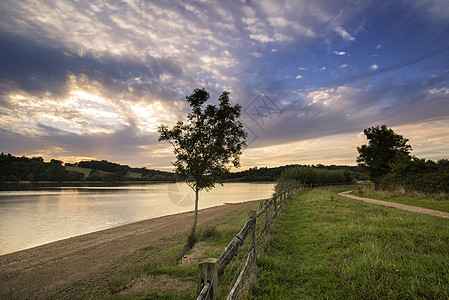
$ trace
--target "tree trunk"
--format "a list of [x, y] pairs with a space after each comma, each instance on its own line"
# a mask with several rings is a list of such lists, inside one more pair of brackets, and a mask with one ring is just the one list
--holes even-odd
[[194, 222], [191, 231], [191, 236], [193, 237], [195, 235], [196, 225], [197, 225], [198, 209], [199, 192], [199, 188], [197, 187], [195, 187], [195, 205], [194, 218]]

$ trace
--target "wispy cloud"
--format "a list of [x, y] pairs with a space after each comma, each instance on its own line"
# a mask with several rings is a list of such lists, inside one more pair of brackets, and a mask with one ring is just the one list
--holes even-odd
[[350, 35], [346, 30], [341, 27], [337, 27], [336, 29], [335, 27], [335, 31], [345, 40], [351, 41], [355, 41], [355, 38]]

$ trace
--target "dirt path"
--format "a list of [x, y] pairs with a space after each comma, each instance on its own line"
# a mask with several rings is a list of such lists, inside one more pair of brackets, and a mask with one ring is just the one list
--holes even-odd
[[[88, 278], [116, 265], [122, 258], [148, 245], [156, 247], [163, 246], [168, 243], [164, 238], [179, 233], [187, 232], [191, 227], [193, 218], [193, 212], [189, 212], [142, 221], [67, 239], [25, 250], [0, 256], [0, 299], [7, 299], [11, 293], [15, 296], [20, 295], [41, 298], [51, 294], [64, 285], [69, 283]], [[206, 209], [199, 211], [198, 220], [198, 226], [224, 217], [232, 211], [250, 205], [251, 202], [237, 204], [225, 205]]]
[[345, 191], [338, 194], [342, 196], [370, 203], [377, 204], [385, 206], [397, 208], [403, 210], [419, 213], [445, 218], [449, 218], [449, 213], [436, 210], [429, 209], [420, 207], [407, 205], [403, 204], [378, 200], [367, 198], [360, 197], [349, 194], [353, 192], [354, 191]]

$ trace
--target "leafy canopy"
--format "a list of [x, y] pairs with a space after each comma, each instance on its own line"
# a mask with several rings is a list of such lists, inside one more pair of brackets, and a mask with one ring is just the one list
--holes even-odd
[[411, 159], [410, 152], [412, 149], [410, 145], [406, 145], [409, 140], [398, 134], [397, 134], [391, 129], [387, 128], [385, 124], [380, 127], [378, 126], [365, 129], [364, 132], [368, 140], [368, 144], [357, 148], [359, 155], [356, 160], [360, 166], [367, 171], [369, 177], [376, 187], [378, 186], [382, 178], [391, 171], [392, 165], [401, 161]]
[[160, 134], [159, 141], [168, 141], [173, 145], [176, 158], [174, 163], [176, 173], [178, 177], [185, 180], [190, 187], [196, 191], [213, 188], [216, 182], [220, 182], [229, 171], [231, 163], [235, 168], [240, 166], [239, 157], [243, 148], [246, 144], [245, 140], [247, 135], [239, 119], [241, 112], [240, 105], [231, 106], [229, 99], [229, 92], [225, 91], [219, 96], [219, 107], [208, 105], [203, 109], [203, 105], [211, 96], [203, 89], [194, 89], [193, 93], [185, 98], [191, 107], [191, 111], [188, 115], [185, 123], [180, 121], [171, 129], [162, 124], [158, 129]]

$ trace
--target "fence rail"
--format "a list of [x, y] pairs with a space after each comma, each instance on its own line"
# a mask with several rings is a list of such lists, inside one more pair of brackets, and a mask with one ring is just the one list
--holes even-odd
[[[250, 218], [217, 259], [212, 259], [208, 259], [200, 263], [198, 277], [197, 300], [210, 299], [215, 300], [217, 295], [217, 286], [219, 276], [223, 275], [226, 267], [237, 254], [240, 247], [242, 247], [247, 236], [249, 236], [249, 248], [247, 258], [245, 264], [233, 286], [226, 298], [227, 300], [236, 299], [243, 285], [247, 275], [251, 267], [256, 265], [256, 245], [260, 244], [264, 235], [269, 229], [284, 204], [292, 195], [295, 192], [320, 186], [346, 185], [351, 183], [331, 183], [327, 184], [307, 184], [295, 186], [290, 188], [271, 197], [262, 207], [259, 211], [251, 211]], [[263, 215], [265, 213], [265, 222], [256, 239], [257, 218]], [[216, 267], [214, 271], [205, 271], [202, 269], [212, 267]], [[273, 207], [273, 214], [269, 213]], [[216, 262], [210, 265], [211, 260]], [[211, 272], [217, 275], [210, 276]], [[205, 276], [203, 274], [210, 274]]]

